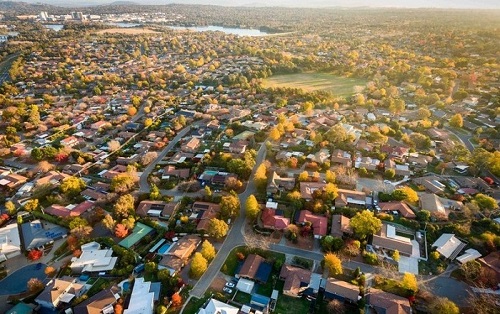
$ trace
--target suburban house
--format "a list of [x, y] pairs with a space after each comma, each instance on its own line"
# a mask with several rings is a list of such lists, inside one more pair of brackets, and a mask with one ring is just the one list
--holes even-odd
[[234, 154], [244, 154], [247, 148], [249, 142], [240, 140], [240, 141], [231, 142], [229, 146], [228, 147], [229, 152], [233, 153]]
[[396, 175], [401, 176], [410, 176], [411, 172], [408, 164], [398, 164], [392, 159], [386, 159], [384, 162], [384, 166], [385, 170], [392, 169], [393, 169]]
[[373, 234], [372, 245], [376, 248], [381, 248], [393, 251], [398, 250], [401, 255], [410, 256], [413, 254], [413, 246], [412, 242], [409, 238], [400, 236], [396, 234], [396, 227], [387, 223], [383, 223], [381, 229], [378, 234]]
[[432, 214], [436, 214], [447, 215], [446, 210], [458, 210], [463, 207], [463, 203], [458, 201], [448, 199], [440, 197], [434, 194], [424, 193], [419, 196], [420, 209], [424, 210], [428, 210]]
[[210, 220], [218, 217], [220, 210], [220, 205], [218, 204], [206, 202], [195, 202], [192, 207], [193, 211], [193, 214], [198, 222], [197, 227], [197, 231], [207, 231]]
[[18, 227], [19, 226], [15, 223], [6, 226], [0, 229], [0, 262], [1, 262], [21, 254], [21, 242]]
[[174, 214], [178, 207], [179, 203], [159, 201], [144, 200], [140, 202], [136, 210], [137, 214], [142, 217], [158, 217], [168, 219]]
[[165, 268], [169, 269], [169, 270], [172, 275], [177, 273], [181, 271], [183, 267], [187, 264], [189, 258], [195, 251], [201, 242], [201, 238], [197, 235], [187, 235], [182, 238], [171, 246], [168, 252], [164, 255], [162, 259], [158, 264], [160, 269]]
[[132, 231], [132, 234], [129, 235], [118, 243], [121, 246], [127, 249], [129, 249], [135, 245], [146, 236], [155, 232], [155, 229], [146, 225], [142, 223], [138, 222], [139, 223], [136, 223]]
[[356, 207], [358, 206], [365, 207], [367, 203], [366, 199], [367, 197], [365, 193], [360, 191], [344, 189], [338, 189], [338, 195], [336, 199], [335, 200], [335, 206], [338, 207], [347, 207], [349, 206]]
[[350, 283], [332, 278], [327, 278], [326, 283], [324, 294], [325, 299], [331, 300], [334, 299], [347, 302], [356, 303], [360, 298], [360, 292], [359, 287]]
[[500, 251], [496, 251], [491, 253], [484, 257], [479, 259], [478, 260], [484, 268], [488, 269], [492, 276], [495, 281], [496, 284], [500, 283]]
[[93, 209], [96, 205], [92, 202], [87, 200], [77, 205], [70, 204], [65, 206], [54, 204], [44, 209], [45, 212], [51, 215], [59, 217], [76, 217], [80, 215]]
[[65, 277], [55, 279], [45, 287], [45, 289], [36, 297], [35, 302], [41, 306], [52, 310], [56, 310], [62, 303], [68, 304], [76, 297], [80, 297], [85, 291], [85, 284], [76, 283], [76, 279], [68, 276], [63, 276]]
[[455, 259], [461, 251], [465, 248], [466, 244], [458, 239], [454, 234], [444, 233], [432, 244], [431, 248], [436, 248], [437, 253], [438, 252], [444, 257], [451, 260]]
[[200, 308], [198, 314], [216, 314], [220, 313], [229, 314], [236, 314], [240, 313], [240, 309], [231, 305], [222, 302], [215, 299], [211, 298], [206, 305], [202, 308]]
[[379, 203], [380, 211], [385, 213], [401, 215], [403, 217], [409, 219], [414, 219], [417, 217], [416, 216], [409, 206], [404, 202], [401, 202], [394, 201], [390, 202], [383, 202]]
[[200, 147], [201, 143], [200, 139], [195, 137], [192, 137], [192, 138], [181, 146], [181, 151], [189, 153], [195, 153], [198, 149]]
[[283, 294], [292, 297], [300, 297], [303, 295], [316, 295], [319, 291], [321, 280], [321, 275], [313, 273], [310, 270], [296, 267], [290, 265], [284, 264], [281, 269], [279, 277], [282, 280], [284, 280]]
[[70, 175], [63, 173], [62, 173], [55, 171], [50, 171], [40, 178], [33, 181], [36, 187], [37, 186], [48, 184], [57, 185], [62, 182], [65, 178], [70, 177]]
[[326, 185], [325, 183], [313, 182], [300, 182], [300, 189], [301, 197], [307, 201], [309, 201], [313, 199], [313, 193], [318, 190], [323, 190]]
[[287, 228], [290, 223], [290, 219], [283, 217], [284, 213], [282, 210], [278, 210], [276, 206], [272, 206], [268, 203], [278, 204], [273, 202], [266, 202], [266, 208], [263, 209], [261, 215], [261, 220], [264, 227], [269, 229], [282, 230]]
[[443, 183], [439, 182], [440, 178], [435, 176], [425, 176], [427, 177], [422, 177], [416, 178], [413, 180], [415, 184], [422, 185], [428, 191], [434, 194], [443, 194], [446, 187]]
[[21, 175], [15, 173], [11, 173], [7, 175], [0, 178], [0, 187], [3, 187], [9, 189], [13, 189], [27, 182], [28, 178], [25, 177]]
[[331, 160], [332, 164], [339, 164], [344, 166], [348, 168], [352, 168], [352, 157], [350, 153], [339, 149], [335, 149], [332, 153]]
[[380, 160], [374, 158], [368, 157], [358, 157], [355, 162], [355, 168], [357, 169], [364, 168], [367, 170], [371, 171], [375, 171], [378, 169], [380, 162]]
[[323, 216], [318, 216], [307, 210], [302, 210], [298, 213], [298, 217], [295, 219], [297, 224], [303, 224], [307, 222], [313, 223], [312, 224], [313, 233], [316, 238], [320, 238], [326, 235], [328, 226], [328, 221], [327, 217]]
[[117, 300], [115, 296], [118, 291], [113, 291], [111, 287], [111, 289], [102, 290], [93, 296], [80, 303], [73, 308], [73, 314], [92, 314], [111, 313]]
[[146, 281], [141, 277], [139, 277], [134, 279], [132, 291], [127, 309], [124, 310], [123, 314], [135, 314], [137, 313], [152, 314], [154, 310], [154, 302], [158, 300], [160, 292], [161, 284], [159, 283], [154, 283]]
[[43, 246], [67, 235], [68, 231], [65, 228], [58, 226], [49, 229], [39, 220], [34, 220], [32, 221], [21, 224], [22, 240], [23, 245], [25, 250], [29, 250], [39, 248]]
[[331, 235], [337, 237], [342, 237], [346, 235], [351, 235], [353, 234], [353, 230], [350, 226], [350, 220], [349, 218], [342, 215], [333, 215], [332, 218]]
[[412, 314], [412, 309], [408, 299], [396, 295], [391, 293], [385, 292], [381, 290], [373, 288], [370, 288], [368, 293], [366, 294], [367, 306], [366, 313], [373, 313], [369, 310], [375, 310], [376, 313], [397, 314]]
[[73, 273], [98, 273], [110, 271], [114, 268], [118, 258], [112, 256], [113, 252], [112, 248], [106, 249], [101, 249], [99, 243], [95, 242], [91, 242], [82, 245], [81, 248], [82, 253], [81, 253], [80, 257], [74, 257], [70, 260], [72, 262], [70, 266]]
[[186, 168], [177, 169], [176, 167], [172, 165], [168, 165], [162, 170], [162, 174], [161, 179], [163, 180], [167, 180], [171, 178], [173, 178], [188, 179], [190, 175], [190, 169]]
[[264, 258], [255, 254], [251, 254], [247, 256], [240, 270], [235, 276], [237, 278], [243, 278], [251, 280], [261, 283], [266, 283], [271, 273], [272, 269], [272, 264], [267, 262]]
[[70, 147], [70, 148], [78, 144], [79, 143], [79, 139], [74, 136], [70, 136], [66, 138], [61, 140], [60, 143], [62, 146], [66, 147]]
[[291, 177], [292, 178], [284, 178], [280, 176], [275, 172], [273, 172], [272, 176], [267, 188], [267, 193], [270, 195], [279, 194], [282, 190], [288, 191], [293, 190], [293, 189], [295, 185], [295, 178]]

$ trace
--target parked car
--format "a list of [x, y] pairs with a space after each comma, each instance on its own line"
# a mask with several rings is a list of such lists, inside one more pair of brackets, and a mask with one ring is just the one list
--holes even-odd
[[223, 290], [223, 292], [230, 294], [234, 293], [233, 292], [233, 290], [227, 287], [225, 287], [221, 290]]
[[235, 286], [235, 283], [233, 282], [226, 282], [225, 287], [232, 288], [236, 287]]

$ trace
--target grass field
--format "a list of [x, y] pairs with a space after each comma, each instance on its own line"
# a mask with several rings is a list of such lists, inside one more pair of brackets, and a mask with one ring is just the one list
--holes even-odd
[[273, 87], [277, 87], [281, 88], [285, 87], [290, 88], [299, 88], [308, 91], [316, 91], [320, 90], [332, 92], [335, 96], [350, 96], [360, 90], [367, 83], [363, 79], [340, 77], [332, 74], [322, 73], [301, 73], [299, 74], [291, 74], [271, 76], [263, 81], [263, 86], [267, 88]]

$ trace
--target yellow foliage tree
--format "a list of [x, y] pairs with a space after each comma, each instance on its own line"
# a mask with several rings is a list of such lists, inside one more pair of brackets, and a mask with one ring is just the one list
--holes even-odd
[[338, 274], [342, 274], [343, 272], [341, 261], [336, 254], [332, 253], [327, 253], [324, 257], [324, 266], [327, 271], [328, 269], [329, 276], [338, 275]]
[[200, 278], [206, 270], [208, 265], [208, 264], [207, 260], [203, 257], [201, 253], [197, 252], [196, 252], [193, 257], [192, 261], [191, 262], [190, 275], [194, 278]]

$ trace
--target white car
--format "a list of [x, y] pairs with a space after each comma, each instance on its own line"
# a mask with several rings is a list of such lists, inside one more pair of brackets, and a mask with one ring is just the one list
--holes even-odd
[[233, 292], [233, 290], [227, 287], [225, 287], [221, 290], [223, 290], [223, 292], [230, 294], [234, 293]]
[[231, 282], [226, 282], [225, 287], [232, 288], [236, 287], [235, 286], [235, 283]]

